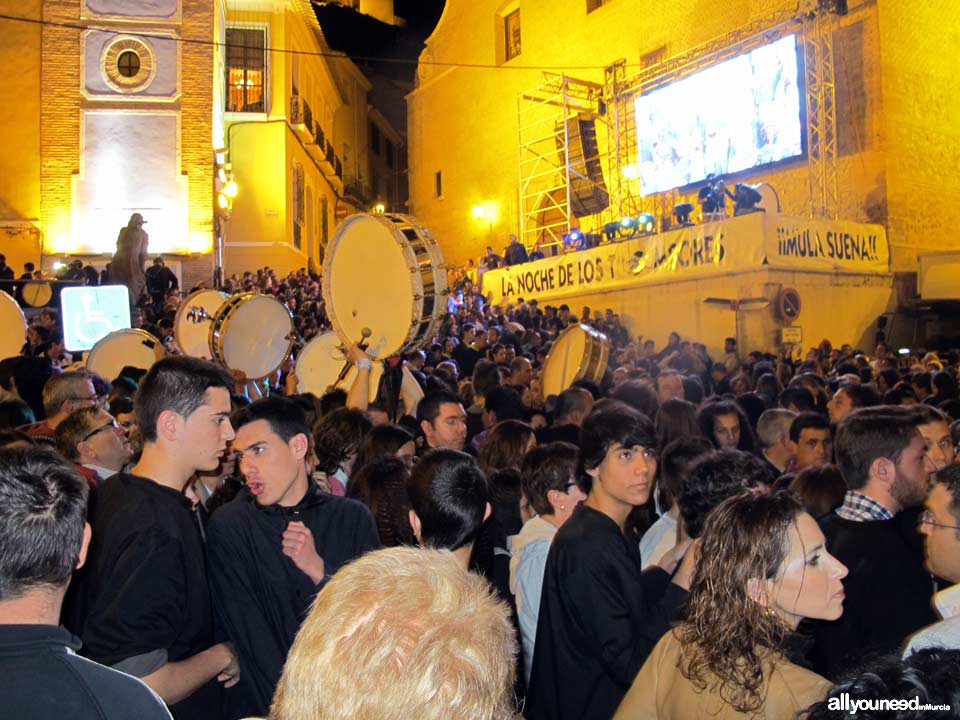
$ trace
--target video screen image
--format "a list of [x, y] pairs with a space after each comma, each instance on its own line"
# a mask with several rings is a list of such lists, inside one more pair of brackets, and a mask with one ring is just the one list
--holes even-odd
[[710, 174], [721, 176], [802, 155], [803, 151], [796, 39], [791, 35], [730, 59], [637, 98], [635, 102], [641, 194], [647, 194], [701, 182]]

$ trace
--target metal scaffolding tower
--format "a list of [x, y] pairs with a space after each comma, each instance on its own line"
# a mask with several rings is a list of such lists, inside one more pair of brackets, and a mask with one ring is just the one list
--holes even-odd
[[838, 25], [837, 15], [828, 11], [814, 11], [803, 15], [803, 35], [807, 120], [807, 152], [809, 175], [810, 215], [836, 219], [838, 213], [837, 150], [834, 63], [833, 35]]
[[545, 73], [543, 82], [536, 88], [520, 95], [518, 100], [520, 240], [528, 249], [539, 241], [545, 250], [554, 245], [560, 245], [571, 226], [571, 157], [569, 120], [582, 116], [595, 116], [598, 112], [603, 88], [599, 84], [562, 75]]

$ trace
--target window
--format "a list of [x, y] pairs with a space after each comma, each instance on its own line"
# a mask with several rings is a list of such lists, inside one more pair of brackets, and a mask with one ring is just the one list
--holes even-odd
[[381, 139], [379, 127], [371, 122], [369, 130], [370, 134], [370, 146], [375, 155], [379, 155], [381, 151]]
[[440, 170], [435, 173], [435, 198], [442, 198], [442, 174]]
[[521, 35], [520, 10], [517, 9], [504, 16], [505, 57], [506, 62], [521, 54]]
[[228, 28], [226, 32], [227, 52], [227, 112], [266, 112], [265, 93], [266, 59], [266, 34], [265, 29]]
[[587, 7], [586, 9], [587, 13], [591, 13], [609, 2], [609, 0], [587, 0], [586, 3]]
[[391, 141], [387, 140], [385, 144], [385, 153], [386, 163], [389, 168], [394, 168], [394, 146]]
[[126, 78], [134, 78], [139, 72], [141, 64], [139, 55], [135, 52], [131, 50], [125, 50], [119, 56], [117, 62], [117, 68], [119, 73]]
[[300, 249], [302, 244], [302, 237], [303, 231], [305, 202], [304, 197], [304, 173], [302, 165], [298, 162], [294, 162], [292, 176], [293, 230], [293, 243], [296, 248]]

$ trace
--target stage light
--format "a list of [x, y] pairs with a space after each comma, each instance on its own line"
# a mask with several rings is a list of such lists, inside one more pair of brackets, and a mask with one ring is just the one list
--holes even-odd
[[225, 169], [221, 166], [218, 170], [218, 178], [221, 184], [225, 184], [227, 181], [227, 177]]
[[635, 218], [629, 217], [625, 217], [621, 219], [620, 224], [623, 229], [632, 229], [636, 227], [637, 222]]
[[578, 229], [574, 229], [563, 236], [563, 242], [565, 247], [573, 249], [583, 249], [583, 244], [584, 236]]
[[384, 203], [377, 203], [374, 207], [374, 213], [382, 216], [385, 212], [386, 207], [385, 207]]
[[735, 184], [734, 198], [735, 202], [734, 215], [763, 211], [763, 208], [757, 208], [755, 205], [763, 199], [761, 194], [757, 191], [756, 186], [740, 183]]
[[625, 179], [632, 180], [639, 178], [639, 169], [637, 165], [633, 164], [630, 164], [623, 167], [622, 174]]
[[647, 233], [651, 233], [655, 231], [656, 227], [656, 221], [653, 215], [649, 213], [641, 213], [636, 220], [636, 224], [640, 231]]
[[898, 350], [898, 354], [901, 355], [909, 355], [910, 353], [910, 349], [905, 347], [903, 348], [899, 348]]
[[219, 207], [223, 210], [228, 210], [230, 207], [230, 198], [223, 193], [219, 193], [218, 196], [218, 203]]
[[238, 191], [238, 187], [236, 182], [231, 179], [223, 186], [222, 193], [231, 199], [235, 198]]
[[690, 221], [690, 215], [695, 207], [690, 203], [682, 203], [676, 205], [674, 208], [674, 216], [678, 224], [682, 226], [688, 226], [693, 224]]
[[620, 223], [616, 222], [611, 222], [603, 225], [603, 234], [608, 241], [614, 241], [619, 233], [620, 227]]
[[472, 216], [479, 219], [486, 217], [486, 210], [485, 206], [481, 204], [473, 206], [472, 211]]

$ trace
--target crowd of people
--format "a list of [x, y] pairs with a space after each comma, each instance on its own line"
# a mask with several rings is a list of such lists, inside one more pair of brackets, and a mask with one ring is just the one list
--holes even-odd
[[[673, 332], [663, 346], [633, 334], [614, 311], [524, 302], [493, 308], [461, 271], [440, 334], [384, 372], [378, 391], [370, 392], [373, 360], [356, 344], [347, 349], [357, 375], [350, 388], [298, 394], [291, 362], [256, 389], [212, 362], [178, 355], [171, 323], [182, 291], [171, 284], [142, 304], [145, 326], [175, 351], [149, 368], [127, 368], [111, 379], [66, 364], [55, 311], [38, 313], [22, 355], [0, 360], [0, 689], [11, 717], [191, 718], [507, 718], [960, 717], [960, 502], [958, 352], [895, 354], [882, 341], [869, 353], [824, 341], [801, 357], [741, 350], [731, 337], [719, 353]], [[581, 323], [602, 331], [612, 343], [608, 369], [545, 398], [540, 382], [543, 365], [558, 334]], [[304, 269], [282, 279], [265, 269], [226, 279], [225, 292], [260, 291], [285, 303], [306, 339], [328, 328], [317, 277]], [[876, 712], [880, 700], [905, 703], [887, 715]]]

